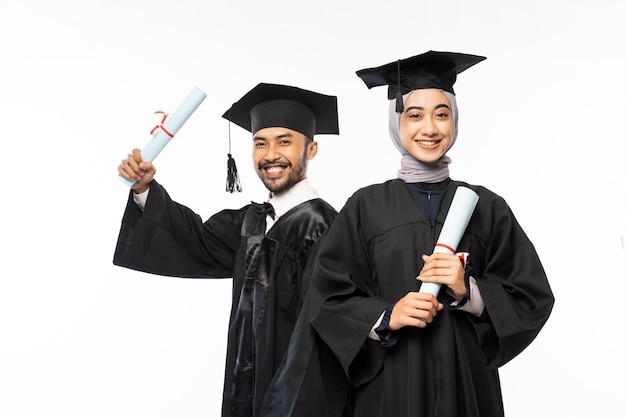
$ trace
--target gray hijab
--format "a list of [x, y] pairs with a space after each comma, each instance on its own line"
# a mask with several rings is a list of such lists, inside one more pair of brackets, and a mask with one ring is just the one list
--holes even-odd
[[[453, 120], [453, 134], [450, 146], [436, 162], [432, 163], [425, 163], [418, 160], [408, 152], [401, 142], [399, 128], [400, 114], [395, 111], [395, 99], [390, 100], [389, 113], [389, 130], [392, 141], [398, 150], [402, 155], [400, 168], [398, 171], [398, 177], [408, 183], [424, 182], [429, 183], [439, 182], [449, 177], [448, 165], [451, 163], [451, 159], [444, 154], [452, 147], [456, 140], [458, 129], [458, 111], [455, 96], [447, 91], [441, 90], [447, 98], [450, 104]], [[403, 103], [406, 104], [407, 99], [414, 90], [403, 96]]]

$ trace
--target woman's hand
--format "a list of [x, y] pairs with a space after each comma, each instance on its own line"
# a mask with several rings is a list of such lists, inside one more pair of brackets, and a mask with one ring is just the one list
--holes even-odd
[[464, 280], [465, 271], [463, 264], [457, 255], [441, 253], [435, 253], [429, 256], [425, 255], [421, 256], [425, 263], [417, 279], [426, 282], [440, 283], [445, 285], [453, 292], [455, 299], [460, 300], [467, 295], [467, 289]]
[[391, 330], [397, 330], [405, 326], [419, 327], [424, 328], [427, 324], [432, 322], [438, 311], [443, 308], [443, 304], [439, 303], [435, 296], [428, 293], [410, 292], [399, 300], [395, 305], [390, 316], [390, 320], [387, 328]]

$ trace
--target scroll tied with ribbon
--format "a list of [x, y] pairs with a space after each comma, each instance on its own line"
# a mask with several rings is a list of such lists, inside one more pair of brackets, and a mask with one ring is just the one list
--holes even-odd
[[[470, 219], [478, 202], [479, 197], [474, 191], [466, 187], [460, 186], [456, 189], [452, 202], [436, 244], [433, 253], [442, 253], [455, 254], [457, 246], [461, 239], [466, 229]], [[442, 284], [429, 282], [422, 282], [421, 286], [419, 291], [430, 293], [437, 297]]]
[[[165, 147], [203, 101], [206, 97], [206, 93], [195, 87], [179, 107], [170, 115], [160, 111], [154, 113], [156, 114], [161, 113], [163, 116], [160, 123], [153, 128], [150, 133], [153, 135], [150, 141], [141, 152], [142, 159], [147, 162], [152, 162]], [[120, 176], [121, 181], [130, 187], [136, 182], [130, 181]]]

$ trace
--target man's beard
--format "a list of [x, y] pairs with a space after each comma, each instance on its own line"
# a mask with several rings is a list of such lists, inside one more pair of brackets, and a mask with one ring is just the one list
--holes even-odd
[[295, 166], [290, 163], [286, 166], [290, 171], [286, 178], [273, 179], [262, 176], [263, 166], [260, 166], [257, 173], [267, 189], [271, 192], [275, 194], [285, 191], [300, 181], [305, 177], [307, 165], [307, 161], [306, 157], [307, 153], [307, 148], [305, 148], [303, 154]]

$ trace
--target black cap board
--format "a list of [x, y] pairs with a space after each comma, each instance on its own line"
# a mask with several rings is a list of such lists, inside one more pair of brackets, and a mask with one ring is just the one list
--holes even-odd
[[413, 90], [431, 88], [440, 89], [454, 94], [453, 88], [457, 75], [472, 66], [486, 59], [487, 57], [462, 53], [430, 51], [408, 58], [389, 63], [378, 67], [359, 70], [355, 73], [363, 80], [368, 88], [379, 86], [388, 85], [388, 99], [397, 98], [398, 94], [403, 95]]
[[291, 86], [275, 84], [260, 83], [235, 103], [221, 116], [254, 134], [259, 130], [268, 127], [285, 127], [299, 132], [311, 139], [317, 134], [339, 134], [338, 124], [337, 97], [323, 94]]

